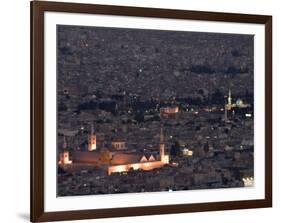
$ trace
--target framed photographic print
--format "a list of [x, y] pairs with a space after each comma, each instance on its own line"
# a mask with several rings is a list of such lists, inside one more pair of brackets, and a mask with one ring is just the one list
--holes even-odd
[[148, 8], [35, 1], [31, 5], [31, 221], [35, 222], [176, 213], [268, 207], [272, 206], [272, 92], [272, 16]]

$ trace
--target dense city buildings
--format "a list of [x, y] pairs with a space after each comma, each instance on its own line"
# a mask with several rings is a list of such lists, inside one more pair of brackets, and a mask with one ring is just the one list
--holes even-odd
[[167, 191], [254, 186], [254, 128], [253, 83], [253, 35], [184, 32], [132, 29], [74, 26], [58, 25], [57, 30], [58, 67], [57, 106], [58, 123], [57, 136], [57, 170], [57, 196]]

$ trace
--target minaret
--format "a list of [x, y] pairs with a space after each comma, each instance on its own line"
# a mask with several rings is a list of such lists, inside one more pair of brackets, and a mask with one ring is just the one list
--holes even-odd
[[91, 151], [96, 150], [96, 135], [94, 131], [93, 125], [91, 125], [91, 131], [89, 136], [88, 137], [88, 151]]
[[165, 162], [165, 146], [164, 141], [163, 128], [161, 128], [160, 137], [159, 150], [160, 154], [160, 158], [161, 162]]
[[230, 108], [232, 104], [231, 91], [229, 88], [228, 101], [228, 105]]
[[228, 110], [229, 112], [232, 108], [232, 103], [231, 90], [229, 89], [227, 100], [227, 102], [225, 102], [225, 108], [224, 121], [228, 121]]
[[69, 158], [69, 151], [67, 150], [67, 146], [66, 137], [64, 136], [63, 148], [63, 152], [61, 154], [60, 152], [59, 159], [59, 164], [65, 165], [66, 164], [71, 164], [72, 162]]

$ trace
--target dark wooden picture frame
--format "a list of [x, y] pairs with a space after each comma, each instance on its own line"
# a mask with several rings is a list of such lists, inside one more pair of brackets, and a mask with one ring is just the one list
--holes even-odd
[[[31, 180], [30, 201], [31, 221], [36, 222], [85, 219], [129, 216], [148, 215], [178, 213], [223, 210], [253, 208], [272, 207], [272, 16], [225, 13], [177, 10], [148, 8], [98, 5], [71, 3], [47, 2], [33, 1], [31, 4], [31, 106], [31, 159], [30, 168]], [[137, 207], [69, 211], [45, 212], [44, 207], [44, 12], [48, 11], [112, 15], [135, 16], [146, 17], [184, 19], [193, 20], [214, 21], [261, 24], [265, 25], [265, 109], [265, 194], [265, 199], [253, 200], [201, 203]]]

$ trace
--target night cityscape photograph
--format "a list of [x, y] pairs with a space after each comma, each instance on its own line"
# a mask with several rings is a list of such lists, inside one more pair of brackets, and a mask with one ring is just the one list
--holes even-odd
[[254, 186], [254, 35], [179, 31], [61, 25], [57, 25], [57, 149], [57, 190], [57, 196], [67, 196], [172, 191], [250, 187]]

